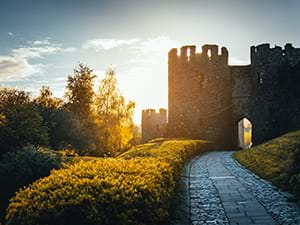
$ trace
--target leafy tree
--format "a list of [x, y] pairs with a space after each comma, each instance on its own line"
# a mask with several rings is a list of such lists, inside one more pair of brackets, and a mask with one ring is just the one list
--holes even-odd
[[48, 140], [47, 130], [45, 126], [43, 126], [41, 117], [39, 114], [37, 109], [31, 100], [28, 93], [14, 89], [5, 88], [0, 90], [0, 113], [1, 117], [0, 134], [0, 149], [1, 153], [3, 153], [29, 144], [36, 145], [43, 145], [47, 144]]
[[76, 148], [79, 151], [83, 149], [88, 148], [89, 142], [88, 143], [89, 138], [85, 131], [84, 133], [85, 128], [78, 118], [74, 113], [67, 110], [63, 105], [63, 100], [53, 97], [53, 94], [49, 87], [42, 87], [40, 91], [40, 95], [35, 99], [35, 103], [38, 107], [40, 114], [43, 119], [43, 124], [48, 128], [49, 134], [49, 143], [52, 149], [62, 149], [70, 147]]
[[68, 143], [69, 129], [71, 124], [70, 119], [69, 113], [62, 109], [62, 100], [54, 97], [52, 92], [49, 87], [43, 86], [40, 91], [40, 95], [36, 97], [34, 101], [38, 109], [40, 114], [43, 119], [43, 125], [47, 127], [49, 132], [49, 143], [51, 147], [55, 149], [64, 148]]
[[59, 108], [62, 104], [62, 100], [54, 97], [52, 92], [49, 86], [42, 86], [42, 87], [40, 91], [40, 95], [35, 99], [35, 103], [40, 106], [42, 106], [45, 108], [50, 108], [55, 109]]
[[131, 101], [126, 105], [124, 98], [119, 91], [114, 69], [111, 68], [107, 70], [105, 77], [101, 82], [97, 96], [95, 102], [96, 110], [101, 126], [101, 135], [100, 139], [104, 149], [111, 154], [115, 154], [118, 150], [119, 151], [126, 149], [130, 147], [133, 136], [134, 123], [133, 122], [133, 115], [135, 107], [135, 103]]
[[94, 96], [94, 92], [93, 88], [94, 84], [94, 79], [97, 77], [93, 74], [93, 70], [86, 66], [80, 63], [78, 67], [74, 69], [74, 73], [73, 76], [68, 76], [67, 85], [67, 89], [65, 94], [67, 98], [67, 108], [72, 112], [79, 117], [81, 121], [84, 120], [92, 115], [92, 105]]
[[57, 114], [61, 105], [62, 105], [62, 100], [57, 98], [53, 97], [53, 94], [49, 87], [47, 87], [43, 86], [40, 91], [40, 95], [35, 98], [34, 102], [38, 109], [41, 116], [43, 120], [43, 125], [47, 127], [49, 132], [50, 143], [51, 147], [52, 147], [56, 146], [54, 142], [60, 141], [58, 140], [53, 140], [53, 135], [56, 134], [57, 130]]
[[81, 140], [76, 139], [77, 142], [76, 145], [81, 147], [79, 147], [82, 154], [98, 154], [96, 152], [98, 145], [97, 135], [96, 135], [98, 127], [95, 123], [94, 112], [93, 114], [94, 89], [94, 79], [97, 77], [93, 74], [93, 70], [83, 64], [79, 64], [78, 68], [75, 68], [73, 76], [69, 76], [67, 82], [67, 89], [65, 94], [67, 101], [65, 107], [68, 111], [72, 113], [72, 119], [76, 127], [76, 128], [71, 131], [76, 132], [80, 132]]

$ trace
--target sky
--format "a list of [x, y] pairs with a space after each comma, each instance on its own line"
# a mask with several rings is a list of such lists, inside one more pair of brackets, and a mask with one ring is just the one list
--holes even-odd
[[65, 88], [67, 76], [72, 74], [75, 67], [81, 62], [92, 68], [97, 76], [95, 89], [99, 86], [108, 67], [115, 67], [120, 90], [127, 100], [132, 100], [136, 102], [135, 122], [140, 124], [141, 116], [141, 110], [147, 108], [167, 108], [168, 91], [167, 76], [167, 53], [172, 48], [187, 45], [195, 45], [200, 49], [203, 44], [216, 44], [227, 47], [229, 51], [229, 61], [231, 65], [240, 64], [250, 64], [250, 46], [265, 43], [282, 46], [286, 43], [293, 43], [295, 47], [300, 47], [300, 32], [299, 28], [300, 14], [300, 1], [296, 0], [185, 0], [154, 0], [150, 1], [136, 0], [112, 0], [108, 1], [94, 0], [0, 0], [0, 86], [16, 87], [31, 92], [34, 97], [42, 86], [50, 86], [56, 97], [63, 97]]

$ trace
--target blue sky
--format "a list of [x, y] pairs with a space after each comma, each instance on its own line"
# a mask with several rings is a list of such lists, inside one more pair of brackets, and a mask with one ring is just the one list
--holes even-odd
[[215, 43], [228, 48], [231, 64], [249, 64], [249, 46], [267, 42], [273, 45], [283, 45], [288, 42], [293, 43], [295, 47], [300, 47], [300, 32], [299, 28], [300, 14], [300, 1], [294, 0], [277, 1], [273, 0], [215, 0], [179, 1], [175, 0], [155, 1], [136, 1], [118, 0], [112, 1], [80, 0], [28, 0], [24, 1], [8, 0], [1, 0], [0, 5], [0, 82], [1, 86], [11, 86], [31, 91], [35, 96], [42, 85], [49, 85], [57, 96], [63, 95], [67, 77], [78, 63], [82, 62], [93, 68], [98, 77], [97, 84], [104, 74], [107, 67], [111, 65], [115, 67], [121, 90], [127, 99], [135, 100], [137, 104], [135, 119], [138, 124], [140, 120], [140, 112], [142, 108], [152, 108], [167, 107], [167, 52], [173, 47], [189, 44], [200, 46], [207, 43]]

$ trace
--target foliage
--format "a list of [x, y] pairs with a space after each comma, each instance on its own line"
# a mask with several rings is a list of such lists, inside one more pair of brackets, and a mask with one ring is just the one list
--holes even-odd
[[125, 100], [118, 89], [118, 85], [114, 70], [111, 68], [107, 70], [105, 78], [101, 82], [97, 95], [95, 103], [96, 111], [99, 121], [101, 128], [101, 135], [100, 140], [105, 151], [113, 155], [118, 151], [130, 148], [133, 138], [134, 129], [133, 116], [135, 103], [131, 101], [126, 105]]
[[81, 152], [85, 149], [89, 149], [89, 146], [91, 137], [85, 131], [86, 127], [79, 121], [77, 116], [61, 107], [57, 108], [48, 108], [42, 105], [37, 105], [41, 116], [43, 119], [43, 124], [47, 127], [48, 131], [49, 139], [49, 144], [51, 148], [56, 150], [63, 149], [67, 148], [67, 147], [71, 146]]
[[131, 141], [131, 145], [133, 146], [137, 145], [141, 143], [141, 127], [139, 125], [135, 125], [133, 131], [132, 137], [133, 135], [133, 137]]
[[43, 108], [50, 108], [55, 109], [59, 108], [62, 104], [62, 100], [54, 97], [52, 92], [50, 88], [51, 87], [46, 86], [42, 86], [41, 90], [40, 91], [40, 95], [35, 99], [35, 103], [40, 106], [43, 106]]
[[295, 131], [269, 141], [261, 145], [255, 146], [254, 148], [247, 150], [243, 150], [235, 153], [234, 156], [240, 163], [259, 175], [264, 178], [269, 180], [276, 185], [295, 194], [300, 200], [300, 178], [300, 131]]
[[3, 213], [8, 204], [8, 199], [13, 196], [16, 191], [20, 188], [31, 183], [36, 180], [42, 177], [48, 176], [50, 174], [50, 170], [54, 169], [58, 169], [60, 167], [61, 159], [59, 156], [43, 149], [37, 149], [32, 146], [28, 146], [13, 152], [9, 152], [2, 155], [0, 159], [0, 200], [0, 217], [4, 217]]
[[59, 152], [60, 155], [66, 157], [75, 157], [79, 156], [77, 152], [73, 149], [61, 149]]
[[48, 136], [46, 127], [42, 123], [42, 119], [39, 114], [37, 109], [31, 101], [28, 93], [14, 89], [5, 88], [0, 90], [0, 113], [1, 117], [0, 132], [0, 149], [1, 153], [7, 152], [26, 145], [28, 144], [39, 145], [43, 145], [47, 144], [48, 140]]
[[91, 116], [93, 99], [94, 97], [94, 92], [93, 88], [94, 84], [94, 79], [97, 77], [93, 74], [93, 70], [86, 66], [80, 63], [78, 67], [74, 69], [74, 73], [73, 76], [68, 76], [66, 91], [65, 95], [67, 98], [67, 103], [66, 107], [72, 112], [77, 115], [81, 122], [83, 121]]
[[43, 121], [43, 125], [48, 129], [49, 140], [49, 144], [51, 148], [56, 149], [65, 148], [69, 144], [74, 144], [74, 140], [78, 135], [78, 131], [72, 132], [75, 130], [76, 126], [71, 114], [62, 108], [62, 104], [63, 104], [62, 100], [54, 97], [52, 92], [49, 87], [45, 87], [43, 86], [40, 91], [40, 95], [35, 98], [34, 102], [38, 109], [39, 113], [41, 116]]
[[92, 155], [96, 156], [113, 155], [128, 149], [134, 144], [138, 143], [138, 137], [134, 131], [133, 115], [135, 106], [134, 102], [125, 103], [125, 100], [118, 89], [114, 70], [111, 69], [107, 71], [106, 76], [102, 81], [97, 94], [94, 93], [94, 80], [96, 76], [93, 74], [93, 70], [82, 64], [74, 69], [74, 74], [68, 77], [64, 100], [54, 97], [50, 87], [42, 87], [39, 95], [33, 100], [30, 99], [30, 95], [23, 91], [5, 88], [0, 90], [0, 152], [7, 152], [29, 144], [45, 146], [49, 145], [53, 149], [64, 149], [70, 146], [78, 151], [79, 155]]
[[83, 64], [79, 64], [78, 68], [75, 68], [73, 76], [68, 76], [67, 85], [65, 94], [67, 101], [65, 107], [72, 115], [72, 119], [75, 123], [77, 129], [73, 130], [79, 134], [81, 138], [77, 139], [74, 147], [78, 149], [81, 154], [85, 154], [96, 155], [99, 148], [99, 138], [95, 135], [99, 133], [99, 126], [97, 126], [96, 121], [93, 110], [94, 95], [95, 95], [93, 88], [94, 88], [94, 80], [97, 76], [93, 74], [93, 70]]
[[125, 153], [117, 158], [100, 158], [89, 161], [82, 161], [65, 169], [54, 171], [48, 177], [38, 180], [28, 187], [18, 192], [9, 205], [6, 216], [8, 225], [19, 224], [27, 225], [38, 224], [62, 224], [66, 225], [71, 224], [90, 225], [99, 224], [104, 225], [127, 224], [136, 225], [165, 224], [171, 207], [171, 200], [174, 195], [174, 190], [185, 161], [194, 155], [198, 154], [210, 148], [210, 144], [203, 141], [185, 140], [161, 141], [138, 146]]

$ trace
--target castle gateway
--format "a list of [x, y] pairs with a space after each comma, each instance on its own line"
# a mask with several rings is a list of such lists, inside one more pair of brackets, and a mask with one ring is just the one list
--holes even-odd
[[238, 122], [246, 117], [252, 124], [253, 143], [258, 144], [289, 131], [300, 128], [300, 50], [287, 43], [283, 49], [277, 46], [271, 49], [269, 43], [251, 47], [251, 65], [235, 66], [228, 65], [228, 50], [224, 47], [220, 48], [216, 45], [202, 45], [202, 53], [196, 53], [196, 46], [183, 46], [180, 51], [173, 49], [169, 52], [168, 61], [169, 104], [168, 109], [168, 137], [209, 139], [214, 142], [215, 148], [222, 149], [236, 148], [238, 144]]

